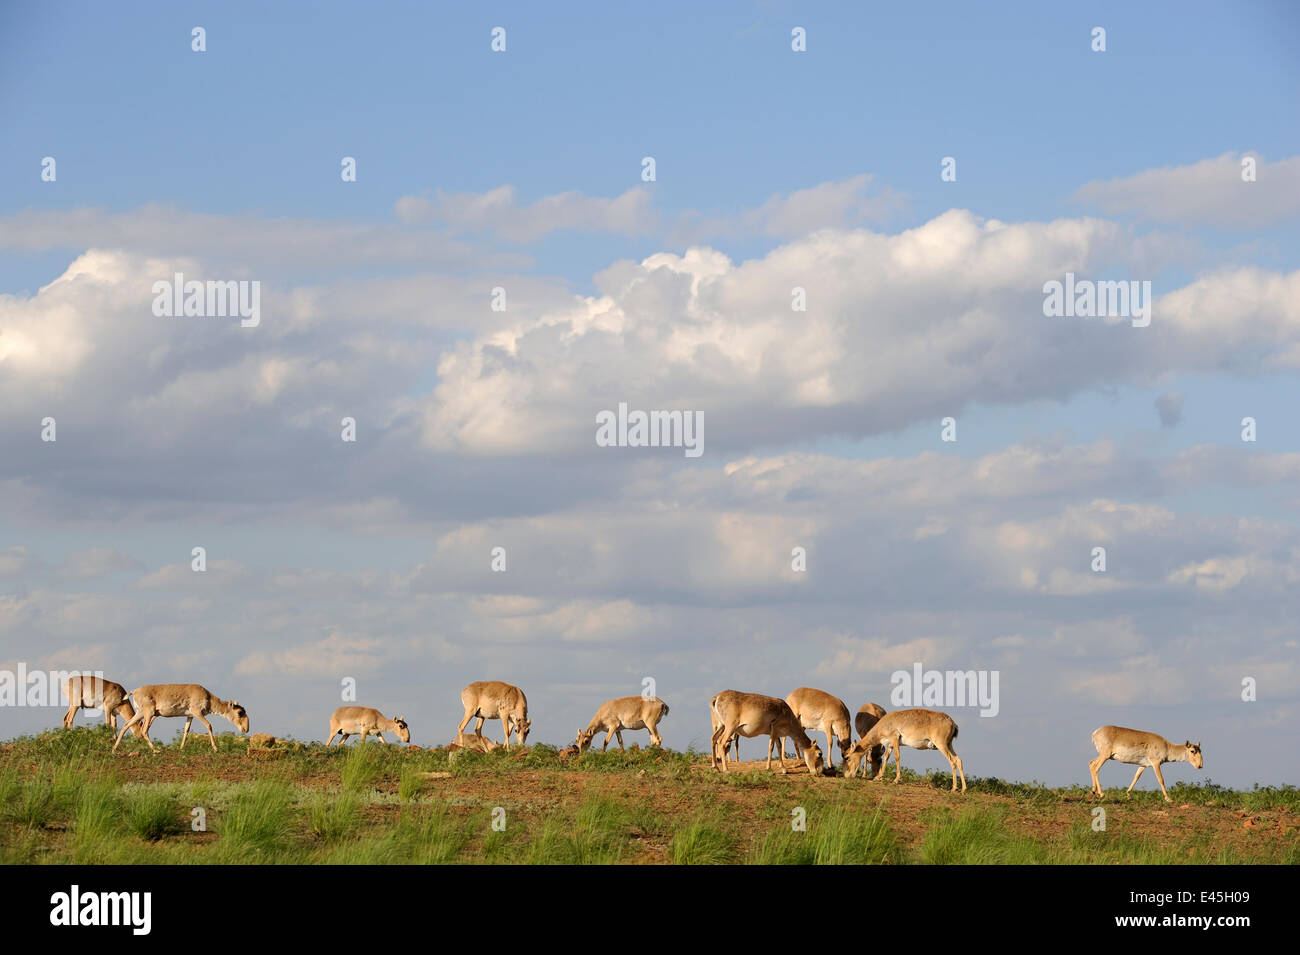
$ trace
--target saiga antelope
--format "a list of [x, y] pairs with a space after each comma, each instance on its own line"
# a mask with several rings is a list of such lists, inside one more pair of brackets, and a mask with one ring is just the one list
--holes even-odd
[[[733, 752], [732, 758], [739, 763], [739, 735], [734, 735], [723, 744], [725, 751]], [[719, 717], [715, 705], [718, 696], [714, 696], [710, 701], [711, 737], [718, 730], [719, 724]], [[737, 692], [735, 691], [723, 691], [726, 692]], [[769, 755], [771, 748], [769, 745]]]
[[[77, 711], [82, 708], [103, 710], [106, 724], [116, 732], [118, 715], [128, 722], [134, 715], [134, 709], [129, 701], [127, 692], [121, 684], [88, 675], [74, 675], [64, 682], [62, 688], [65, 696], [69, 701], [69, 707], [62, 721], [63, 728], [73, 728]], [[143, 736], [142, 728], [138, 723], [133, 731], [139, 736]]]
[[[853, 741], [847, 706], [834, 695], [815, 688], [800, 687], [790, 693], [785, 700], [805, 731], [810, 730], [822, 731], [826, 736], [828, 760], [833, 750], [833, 737], [837, 738], [842, 757], [847, 760], [847, 753]], [[784, 745], [781, 740], [777, 745]]]
[[330, 734], [326, 744], [326, 749], [330, 746], [335, 736], [341, 734], [339, 745], [343, 745], [350, 735], [361, 734], [360, 742], [364, 743], [368, 735], [375, 734], [384, 744], [388, 742], [383, 735], [384, 731], [394, 733], [402, 743], [409, 743], [410, 737], [409, 727], [401, 716], [391, 720], [384, 717], [380, 711], [374, 708], [358, 706], [343, 706], [336, 709], [330, 718]]
[[135, 714], [120, 730], [112, 747], [115, 752], [127, 729], [139, 722], [143, 727], [142, 736], [152, 750], [157, 750], [148, 735], [153, 721], [159, 717], [185, 717], [186, 721], [180, 746], [183, 750], [193, 720], [197, 718], [206, 728], [213, 750], [217, 748], [211, 724], [205, 717], [211, 712], [227, 718], [242, 734], [249, 731], [249, 718], [245, 708], [235, 701], [223, 701], [199, 684], [161, 684], [140, 686], [129, 693], [134, 703]]
[[1195, 744], [1188, 741], [1181, 745], [1173, 744], [1157, 734], [1110, 725], [1099, 727], [1090, 735], [1099, 755], [1089, 763], [1092, 785], [1091, 791], [1100, 797], [1104, 797], [1098, 774], [1101, 767], [1110, 759], [1129, 764], [1137, 764], [1139, 767], [1126, 793], [1130, 793], [1147, 766], [1153, 769], [1166, 802], [1173, 802], [1165, 788], [1160, 767], [1162, 763], [1184, 761], [1199, 769], [1204, 765], [1199, 741]]
[[[791, 737], [812, 776], [820, 776], [824, 768], [822, 756], [817, 746], [806, 733], [786, 702], [774, 697], [728, 690], [718, 694], [711, 700], [711, 708], [716, 715], [711, 748], [712, 765], [717, 769], [719, 746], [735, 735], [751, 737], [767, 734], [772, 744], [783, 736]], [[784, 746], [779, 751], [782, 774], [786, 773]], [[721, 757], [721, 770], [726, 772], [726, 750], [724, 745]], [[766, 768], [771, 770], [771, 745]]]
[[[853, 728], [858, 730], [858, 738], [862, 737], [874, 726], [880, 721], [880, 717], [885, 715], [885, 708], [878, 703], [863, 703], [856, 716], [853, 717]], [[885, 747], [878, 742], [867, 751], [867, 760], [862, 764], [862, 771], [867, 777], [871, 777], [880, 771], [880, 764], [884, 762]], [[848, 769], [849, 759], [847, 754], [844, 759], [845, 769]]]
[[524, 746], [531, 725], [528, 715], [527, 700], [521, 688], [499, 681], [480, 681], [469, 684], [462, 690], [461, 697], [466, 712], [458, 727], [457, 736], [461, 735], [471, 719], [477, 718], [474, 734], [482, 739], [482, 728], [486, 719], [501, 719], [505, 735], [504, 744], [509, 749], [512, 726], [520, 746]]
[[647, 698], [637, 695], [608, 700], [603, 704], [585, 729], [580, 729], [577, 736], [578, 752], [584, 752], [591, 744], [596, 734], [601, 731], [607, 732], [601, 752], [606, 751], [611, 738], [617, 737], [620, 751], [624, 748], [621, 733], [623, 729], [634, 730], [645, 729], [649, 731], [651, 745], [662, 747], [662, 738], [657, 729], [658, 722], [669, 713], [669, 707], [664, 701], [656, 697]]
[[907, 709], [891, 712], [880, 718], [850, 750], [846, 762], [845, 777], [853, 776], [862, 759], [874, 745], [884, 744], [886, 748], [883, 762], [873, 779], [880, 779], [888, 763], [889, 750], [891, 746], [896, 766], [896, 783], [901, 782], [901, 765], [900, 744], [919, 749], [938, 749], [948, 761], [953, 774], [952, 792], [957, 790], [957, 781], [960, 773], [962, 792], [966, 789], [962, 762], [951, 744], [958, 734], [958, 726], [947, 714], [924, 709]]
[[[868, 702], [861, 707], [855, 717], [855, 727], [859, 737], [864, 736], [887, 712], [884, 708], [873, 702]], [[870, 771], [868, 775], [874, 776], [880, 770], [884, 755], [884, 746], [878, 744], [871, 747], [868, 756]], [[864, 764], [864, 773], [866, 768]]]
[[468, 734], [460, 733], [448, 747], [454, 747], [482, 752], [491, 752], [501, 747], [502, 745], [489, 738]]

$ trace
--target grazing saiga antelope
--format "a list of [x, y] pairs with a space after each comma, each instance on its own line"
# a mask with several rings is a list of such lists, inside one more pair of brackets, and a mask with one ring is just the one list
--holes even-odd
[[389, 743], [383, 736], [384, 731], [394, 733], [402, 743], [409, 743], [410, 737], [409, 727], [401, 716], [391, 720], [384, 717], [380, 711], [374, 708], [358, 706], [341, 706], [335, 710], [330, 719], [330, 734], [326, 744], [326, 749], [330, 746], [335, 736], [341, 734], [339, 745], [343, 745], [350, 735], [361, 734], [360, 742], [364, 743], [368, 735], [375, 734], [384, 744]]
[[136, 713], [120, 730], [112, 747], [115, 752], [127, 729], [138, 723], [143, 725], [142, 737], [152, 750], [157, 750], [148, 735], [153, 721], [159, 717], [186, 717], [180, 748], [184, 746], [193, 720], [197, 718], [206, 728], [213, 750], [217, 748], [211, 724], [205, 717], [211, 712], [227, 718], [241, 733], [247, 733], [250, 725], [248, 715], [244, 707], [235, 701], [223, 701], [199, 684], [162, 684], [141, 686], [130, 692]]
[[607, 732], [601, 752], [605, 752], [612, 738], [617, 737], [620, 751], [624, 749], [621, 733], [623, 729], [634, 730], [645, 729], [649, 731], [651, 745], [662, 747], [662, 738], [657, 729], [657, 723], [670, 712], [668, 705], [657, 697], [643, 697], [638, 695], [607, 700], [599, 709], [586, 728], [579, 730], [577, 737], [578, 752], [585, 752], [590, 746], [596, 734], [601, 731]]
[[[886, 710], [878, 704], [869, 701], [861, 707], [855, 717], [855, 727], [859, 736], [863, 736], [886, 714]], [[868, 760], [870, 767], [869, 775], [873, 776], [879, 772], [884, 756], [884, 745], [877, 744], [871, 747], [868, 754]], [[864, 763], [864, 774], [866, 768]]]
[[[847, 753], [853, 741], [848, 708], [841, 700], [829, 693], [815, 688], [799, 687], [786, 697], [786, 702], [804, 729], [824, 732], [827, 740], [827, 759], [832, 754], [833, 737], [837, 738], [842, 757], [847, 760]], [[783, 745], [783, 741], [778, 741], [778, 745]]]
[[1129, 764], [1137, 764], [1139, 767], [1126, 793], [1130, 793], [1147, 766], [1153, 769], [1166, 802], [1173, 802], [1165, 788], [1160, 767], [1162, 763], [1184, 761], [1199, 769], [1204, 765], [1199, 742], [1177, 745], [1154, 733], [1107, 725], [1099, 728], [1090, 735], [1099, 755], [1089, 763], [1093, 793], [1100, 797], [1104, 797], [1098, 774], [1101, 767], [1110, 759]]
[[[758, 694], [727, 690], [716, 695], [711, 701], [711, 709], [716, 716], [711, 748], [712, 766], [718, 768], [718, 747], [735, 736], [752, 737], [767, 734], [770, 740], [766, 769], [771, 770], [771, 746], [781, 737], [787, 736], [792, 738], [800, 755], [813, 776], [820, 776], [824, 768], [822, 756], [817, 746], [806, 733], [786, 702], [777, 698]], [[781, 773], [787, 773], [783, 745], [779, 750]], [[721, 770], [726, 773], [726, 746], [722, 745]]]
[[[69, 707], [62, 721], [63, 728], [73, 728], [77, 711], [82, 708], [103, 710], [105, 723], [115, 731], [117, 727], [117, 714], [128, 722], [134, 715], [134, 709], [128, 699], [128, 693], [122, 685], [102, 678], [88, 675], [73, 675], [62, 684], [63, 693], [69, 701]], [[138, 736], [143, 736], [142, 728], [138, 723], [134, 730]]]
[[477, 718], [474, 734], [482, 739], [482, 728], [486, 719], [501, 719], [505, 735], [504, 745], [509, 749], [512, 727], [517, 736], [519, 746], [524, 746], [531, 724], [525, 695], [520, 688], [500, 681], [480, 681], [469, 684], [462, 690], [461, 697], [466, 712], [458, 727], [457, 736], [461, 735], [471, 719]]
[[960, 773], [962, 792], [966, 789], [962, 762], [951, 745], [959, 733], [957, 725], [947, 714], [924, 709], [905, 709], [883, 715], [850, 750], [846, 761], [845, 776], [852, 777], [864, 756], [872, 747], [883, 743], [885, 747], [884, 760], [873, 779], [880, 780], [887, 765], [890, 746], [896, 763], [896, 783], [901, 782], [901, 765], [900, 744], [919, 749], [938, 749], [948, 761], [953, 774], [952, 792], [957, 790], [957, 780]]

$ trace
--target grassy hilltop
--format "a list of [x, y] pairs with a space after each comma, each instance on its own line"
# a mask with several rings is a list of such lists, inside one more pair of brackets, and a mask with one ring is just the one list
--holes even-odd
[[[948, 773], [905, 773], [903, 783], [810, 777], [802, 766], [785, 777], [752, 762], [728, 776], [711, 770], [706, 755], [652, 749], [568, 756], [546, 745], [488, 754], [373, 744], [325, 750], [321, 743], [258, 749], [231, 735], [220, 736], [217, 754], [202, 737], [178, 753], [174, 741], [153, 754], [131, 737], [114, 756], [108, 729], [102, 725], [19, 738], [0, 746], [0, 861], [7, 863], [889, 863], [1281, 863], [1300, 864], [1300, 790], [1289, 786], [1235, 791], [1207, 783], [1170, 785], [1171, 805], [1151, 790], [1123, 796], [1129, 775], [1109, 773], [1107, 797], [1100, 803], [1085, 790], [970, 778], [966, 794], [951, 794]], [[1094, 831], [1092, 809], [1101, 804], [1106, 810], [1106, 831]], [[806, 831], [793, 831], [801, 809]]]

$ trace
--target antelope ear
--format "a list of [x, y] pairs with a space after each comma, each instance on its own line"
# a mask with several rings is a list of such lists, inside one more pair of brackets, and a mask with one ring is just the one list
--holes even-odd
[[1185, 747], [1191, 747], [1191, 743], [1189, 739], [1188, 741], [1185, 741]]

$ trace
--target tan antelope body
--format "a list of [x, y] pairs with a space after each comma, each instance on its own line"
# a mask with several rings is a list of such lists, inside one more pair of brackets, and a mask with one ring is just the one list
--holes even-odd
[[335, 710], [330, 719], [330, 734], [326, 744], [326, 749], [331, 745], [336, 735], [342, 735], [338, 745], [343, 745], [349, 736], [360, 734], [362, 744], [371, 733], [386, 745], [388, 741], [383, 736], [384, 732], [394, 733], [403, 743], [409, 743], [410, 737], [409, 727], [401, 716], [391, 719], [386, 718], [378, 709], [353, 705], [340, 707]]
[[474, 734], [482, 739], [482, 728], [486, 719], [501, 719], [505, 736], [504, 745], [509, 749], [512, 726], [520, 746], [524, 746], [531, 725], [528, 715], [527, 700], [522, 690], [516, 686], [499, 681], [482, 681], [469, 684], [462, 690], [461, 697], [466, 712], [458, 727], [457, 736], [461, 735], [471, 719], [477, 719]]
[[848, 707], [834, 695], [815, 688], [799, 687], [786, 697], [786, 702], [805, 731], [813, 730], [825, 733], [827, 742], [827, 759], [832, 752], [833, 738], [837, 738], [842, 757], [847, 760], [847, 753], [853, 741]]
[[[868, 732], [887, 712], [883, 707], [873, 702], [868, 702], [861, 707], [855, 717], [855, 727], [859, 737], [865, 736]], [[880, 770], [884, 756], [884, 745], [878, 744], [869, 748], [868, 759], [870, 770], [869, 775], [874, 777]], [[864, 774], [866, 771], [866, 764], [864, 764]]]
[[[103, 710], [105, 723], [114, 730], [118, 729], [116, 716], [121, 715], [125, 721], [130, 721], [134, 715], [134, 709], [129, 701], [126, 689], [120, 684], [97, 677], [85, 675], [74, 675], [64, 682], [62, 687], [64, 694], [69, 701], [69, 707], [62, 721], [63, 728], [71, 728], [74, 724], [77, 711], [82, 708]], [[137, 723], [133, 731], [139, 736], [143, 736], [142, 726]]]
[[491, 752], [501, 747], [500, 744], [488, 738], [471, 734], [460, 733], [448, 746], [482, 752]]
[[900, 746], [905, 745], [919, 750], [936, 749], [948, 760], [953, 774], [952, 790], [956, 791], [959, 774], [963, 793], [966, 788], [963, 765], [952, 744], [958, 734], [957, 724], [947, 714], [924, 709], [905, 709], [883, 715], [850, 750], [846, 761], [845, 776], [852, 776], [863, 758], [868, 755], [872, 747], [883, 744], [886, 748], [880, 768], [872, 778], [877, 780], [881, 778], [887, 765], [890, 747], [892, 750], [896, 767], [896, 783], [901, 782], [901, 761]]
[[[769, 736], [770, 742], [766, 769], [771, 770], [771, 746], [777, 744], [780, 737], [791, 736], [811, 775], [819, 776], [823, 773], [824, 765], [820, 751], [804, 730], [786, 702], [777, 698], [758, 694], [727, 690], [716, 695], [709, 703], [714, 716], [711, 720], [715, 727], [712, 735], [711, 756], [713, 768], [718, 768], [719, 747], [722, 746], [721, 769], [726, 772], [727, 753], [725, 744], [734, 736], [753, 737], [763, 735]], [[779, 752], [782, 774], [787, 773], [783, 745]]]
[[[711, 740], [718, 734], [723, 725], [722, 719], [716, 706], [719, 694], [710, 699]], [[729, 754], [734, 761], [740, 762], [739, 753], [739, 743], [740, 735], [734, 732], [722, 744], [724, 754]], [[717, 746], [715, 742], [711, 748], [716, 756]], [[722, 691], [726, 693], [734, 693], [739, 691]], [[769, 756], [773, 747], [769, 744]]]
[[199, 684], [161, 684], [140, 686], [130, 692], [136, 713], [119, 731], [112, 748], [115, 752], [127, 729], [138, 723], [143, 725], [142, 737], [152, 750], [156, 749], [148, 734], [153, 721], [159, 717], [185, 717], [186, 721], [182, 737], [181, 749], [185, 744], [193, 720], [197, 718], [206, 728], [213, 750], [217, 750], [211, 723], [205, 718], [208, 713], [215, 713], [227, 719], [243, 734], [249, 731], [249, 718], [245, 708], [235, 701], [221, 700]]
[[[733, 735], [723, 743], [724, 750], [728, 752], [734, 752], [732, 758], [739, 763], [739, 735]], [[714, 705], [715, 698], [710, 703], [711, 731], [711, 737], [716, 733], [720, 725], [720, 718]], [[769, 745], [769, 753], [771, 748]]]
[[1184, 761], [1199, 769], [1204, 765], [1199, 743], [1174, 744], [1154, 733], [1108, 725], [1099, 728], [1092, 733], [1091, 738], [1099, 755], [1089, 763], [1092, 786], [1091, 791], [1100, 797], [1104, 796], [1098, 774], [1101, 767], [1110, 759], [1125, 763], [1138, 765], [1138, 769], [1126, 793], [1130, 793], [1147, 766], [1152, 767], [1166, 802], [1173, 802], [1165, 788], [1160, 767], [1162, 763]]
[[657, 729], [659, 721], [669, 713], [669, 707], [664, 701], [656, 697], [647, 698], [638, 695], [607, 700], [599, 709], [586, 728], [578, 731], [577, 744], [581, 753], [589, 748], [596, 734], [602, 731], [606, 733], [602, 751], [606, 751], [611, 738], [617, 737], [619, 749], [623, 750], [622, 730], [648, 730], [652, 746], [662, 747], [662, 738]]

